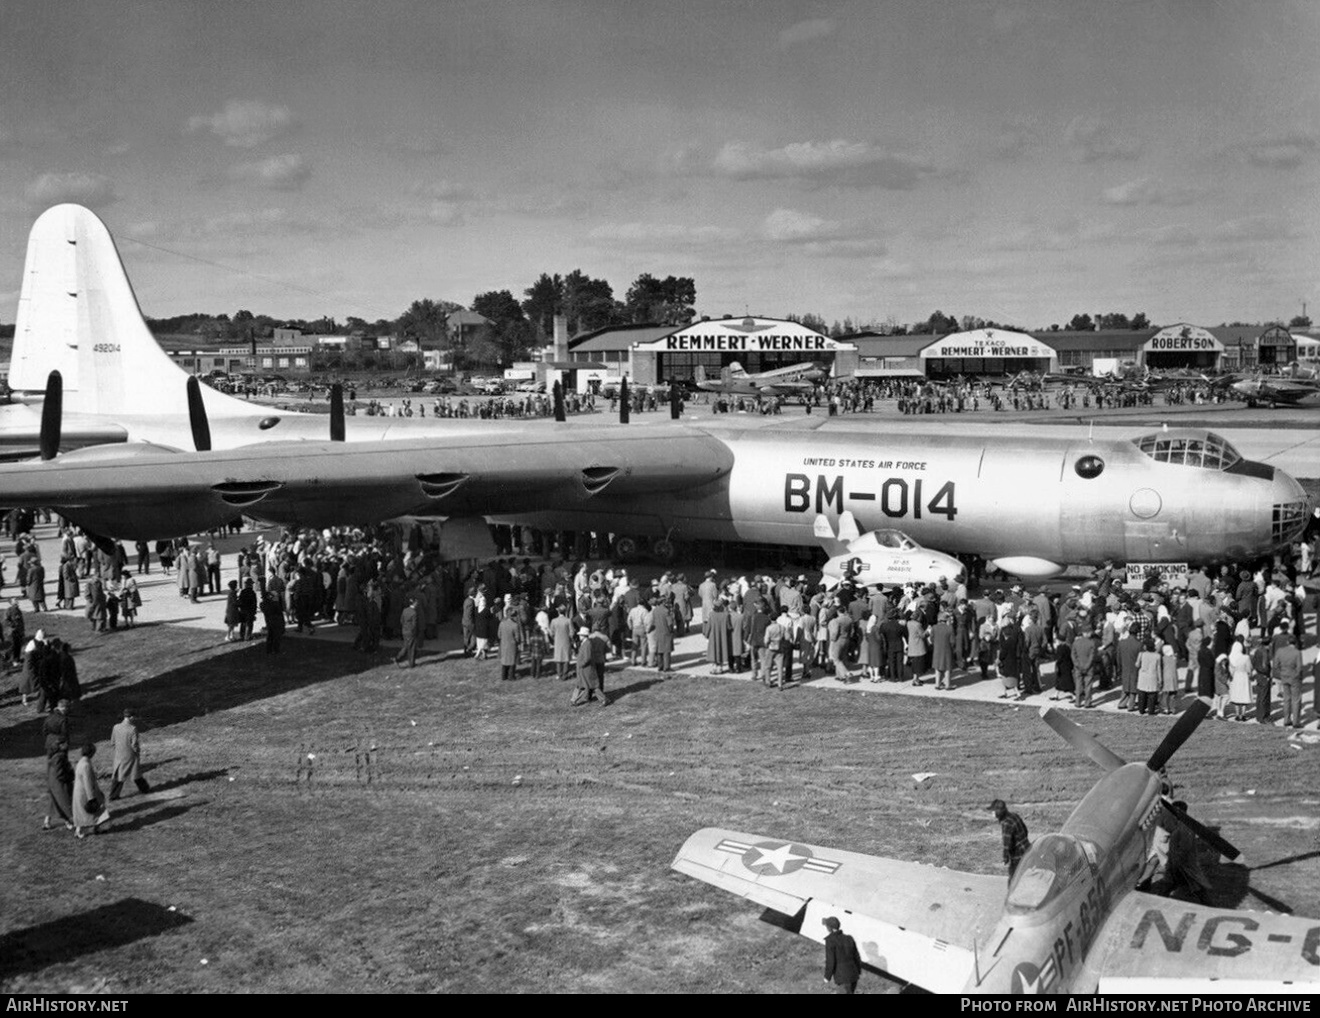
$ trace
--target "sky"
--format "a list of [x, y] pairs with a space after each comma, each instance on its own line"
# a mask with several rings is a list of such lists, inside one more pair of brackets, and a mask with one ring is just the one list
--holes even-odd
[[42, 209], [66, 200], [89, 205], [108, 223], [148, 316], [247, 309], [276, 317], [392, 318], [423, 296], [469, 304], [476, 293], [509, 288], [518, 297], [544, 271], [605, 277], [620, 298], [640, 272], [696, 278], [699, 314], [820, 314], [827, 320], [920, 322], [936, 310], [1040, 328], [1082, 312], [1145, 312], [1154, 324], [1286, 320], [1306, 310], [1320, 320], [1320, 6], [1309, 0], [1152, 0], [1091, 3], [902, 0], [618, 3], [614, 0], [155, 3], [5, 0], [0, 19], [0, 321], [13, 322], [28, 229]]

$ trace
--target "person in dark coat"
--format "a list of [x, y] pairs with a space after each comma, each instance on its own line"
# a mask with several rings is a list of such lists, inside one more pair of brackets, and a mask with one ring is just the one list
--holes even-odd
[[8, 663], [12, 666], [18, 666], [22, 664], [24, 647], [26, 642], [25, 627], [25, 620], [17, 599], [11, 597], [5, 614], [4, 625], [8, 635]]
[[261, 604], [261, 609], [265, 624], [265, 650], [267, 654], [275, 654], [279, 653], [286, 626], [285, 609], [281, 599], [275, 592], [268, 590]]
[[[576, 654], [577, 686], [571, 705], [580, 706], [595, 698], [595, 693], [600, 685], [594, 662], [590, 629], [583, 625], [578, 631], [579, 643]], [[601, 696], [602, 706], [605, 699]]]
[[256, 593], [253, 587], [253, 581], [250, 576], [244, 581], [244, 585], [237, 595], [237, 604], [239, 619], [239, 630], [238, 637], [239, 641], [252, 640], [256, 616], [258, 611], [258, 602]]
[[235, 639], [235, 631], [240, 621], [240, 616], [238, 604], [238, 580], [230, 580], [227, 585], [226, 606], [223, 620], [227, 628], [225, 641], [229, 642]]
[[37, 711], [42, 712], [52, 710], [60, 699], [61, 677], [61, 666], [57, 640], [51, 640], [42, 650], [38, 658], [36, 669], [38, 689]]
[[58, 677], [59, 699], [73, 701], [81, 699], [81, 687], [78, 676], [77, 666], [69, 643], [59, 640], [52, 640], [48, 653], [55, 659]]
[[650, 620], [649, 629], [654, 656], [654, 666], [663, 674], [672, 674], [671, 658], [674, 647], [674, 635], [675, 623], [672, 598], [665, 598], [653, 604]]
[[26, 590], [27, 596], [32, 602], [34, 611], [47, 611], [45, 588], [45, 570], [40, 560], [34, 560], [29, 565], [26, 578]]
[[825, 958], [824, 981], [828, 984], [832, 982], [837, 987], [836, 992], [844, 994], [854, 994], [861, 974], [861, 959], [854, 939], [841, 931], [840, 921], [836, 917], [830, 916], [822, 919], [822, 924], [830, 931], [825, 938]]
[[43, 830], [53, 829], [52, 814], [58, 816], [68, 830], [74, 830], [72, 799], [74, 771], [68, 757], [67, 739], [52, 744], [48, 742], [46, 754], [47, 772], [48, 810], [43, 823]]
[[1203, 642], [1198, 652], [1197, 663], [1197, 693], [1199, 697], [1213, 698], [1215, 694], [1215, 676], [1216, 654], [1210, 642]]

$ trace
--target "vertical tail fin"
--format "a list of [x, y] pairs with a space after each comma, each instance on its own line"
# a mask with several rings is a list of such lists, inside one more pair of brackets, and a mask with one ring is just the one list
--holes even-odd
[[747, 373], [739, 361], [734, 360], [730, 363], [727, 369], [731, 378], [739, 378], [746, 377]]
[[[64, 411], [94, 414], [187, 415], [186, 372], [172, 362], [149, 331], [113, 240], [103, 222], [92, 211], [72, 203], [51, 207], [37, 219], [30, 232], [19, 303], [9, 382], [16, 393], [38, 394], [52, 369], [60, 371], [64, 381]], [[252, 414], [250, 405], [203, 386], [206, 413], [214, 417]]]
[[694, 366], [694, 381], [699, 382], [703, 382], [707, 381], [706, 373], [703, 365], [699, 363]]

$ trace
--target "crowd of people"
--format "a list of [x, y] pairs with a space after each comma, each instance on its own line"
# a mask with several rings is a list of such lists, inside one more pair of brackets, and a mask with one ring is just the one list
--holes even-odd
[[[1118, 691], [1118, 709], [1150, 715], [1177, 714], [1187, 692], [1211, 699], [1217, 718], [1272, 722], [1280, 705], [1285, 727], [1304, 725], [1302, 648], [1315, 598], [1305, 584], [1320, 572], [1313, 532], [1271, 561], [1196, 571], [1180, 585], [1150, 580], [1142, 591], [1127, 589], [1111, 563], [1069, 590], [1027, 590], [1019, 583], [992, 590], [954, 576], [930, 585], [867, 589], [847, 580], [832, 588], [798, 574], [722, 576], [713, 568], [692, 584], [683, 572], [670, 571], [644, 582], [625, 568], [527, 556], [463, 563], [441, 560], [433, 532], [386, 527], [288, 531], [271, 541], [260, 535], [236, 553], [232, 578], [222, 585], [222, 557], [213, 538], [160, 542], [156, 560], [182, 599], [225, 598], [225, 641], [252, 641], [262, 619], [267, 653], [278, 653], [286, 626], [311, 635], [319, 623], [356, 627], [355, 651], [375, 654], [384, 639], [400, 640], [396, 662], [412, 667], [449, 617], [457, 613], [464, 656], [497, 660], [501, 680], [552, 675], [572, 683], [570, 705], [605, 704], [608, 664], [674, 673], [676, 640], [699, 631], [709, 672], [741, 674], [776, 691], [826, 675], [845, 682], [932, 684], [939, 691], [980, 681], [996, 683], [1002, 698], [1025, 698], [1047, 690], [1085, 710], [1106, 690]], [[68, 762], [67, 714], [82, 694], [71, 646], [39, 629], [30, 639], [19, 599], [11, 596], [0, 627], [0, 644], [9, 667], [19, 670], [21, 700], [47, 715], [47, 774], [52, 814], [80, 832], [103, 825], [109, 813], [77, 771], [92, 769], [93, 744], [74, 768]], [[81, 610], [98, 633], [132, 625], [141, 600], [134, 574], [150, 574], [152, 549], [139, 541], [135, 571], [122, 545], [98, 546], [72, 526], [60, 532], [55, 609]], [[18, 530], [16, 581], [35, 613], [48, 612], [40, 549], [29, 530]], [[1319, 658], [1310, 668], [1320, 690]], [[123, 772], [140, 782], [135, 764]]]

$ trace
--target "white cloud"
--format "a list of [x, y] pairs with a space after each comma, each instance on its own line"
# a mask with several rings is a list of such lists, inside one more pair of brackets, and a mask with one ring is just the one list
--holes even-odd
[[760, 148], [740, 142], [726, 143], [715, 156], [713, 167], [720, 174], [739, 180], [791, 180], [813, 185], [832, 184], [855, 187], [878, 187], [895, 190], [906, 190], [915, 187], [923, 177], [935, 173], [934, 166], [906, 155], [892, 153], [869, 143], [836, 139], [825, 142], [799, 142], [772, 149]]
[[235, 165], [229, 172], [232, 180], [277, 190], [298, 190], [306, 184], [311, 175], [311, 167], [303, 155], [290, 153], [273, 156], [267, 159]]
[[227, 146], [250, 148], [288, 133], [294, 126], [294, 117], [287, 106], [270, 104], [257, 100], [235, 100], [227, 101], [223, 110], [208, 116], [194, 116], [188, 121], [187, 132], [192, 133], [207, 130], [222, 139]]
[[26, 196], [32, 204], [45, 207], [67, 202], [72, 202], [92, 207], [109, 205], [117, 200], [112, 180], [101, 175], [78, 172], [47, 172], [29, 183], [26, 188]]
[[1272, 169], [1295, 169], [1320, 149], [1320, 141], [1314, 134], [1299, 131], [1290, 134], [1264, 139], [1251, 146], [1247, 151], [1247, 160], [1254, 165]]
[[1147, 205], [1176, 206], [1190, 204], [1196, 197], [1195, 190], [1186, 186], [1165, 184], [1148, 176], [1123, 183], [1106, 189], [1103, 193], [1103, 201], [1107, 204], [1125, 206]]
[[625, 222], [626, 223], [603, 224], [589, 231], [588, 238], [595, 241], [634, 245], [656, 244], [671, 245], [725, 243], [741, 239], [740, 231], [711, 225], [697, 226], [669, 223]]
[[774, 243], [797, 245], [796, 249], [810, 255], [843, 256], [868, 255], [883, 255], [887, 248], [879, 239], [859, 236], [856, 230], [846, 228], [837, 221], [825, 219], [799, 210], [778, 208], [767, 215], [760, 228], [761, 236]]
[[1143, 149], [1139, 138], [1118, 132], [1108, 122], [1098, 118], [1078, 116], [1067, 125], [1064, 134], [1064, 140], [1070, 157], [1075, 161], [1084, 163], [1117, 160], [1130, 160], [1138, 157]]
[[1298, 232], [1288, 219], [1278, 216], [1263, 214], [1243, 217], [1223, 222], [1212, 231], [1212, 239], [1227, 243], [1244, 242], [1273, 241], [1292, 239], [1298, 236]]
[[833, 19], [818, 18], [803, 20], [780, 32], [779, 39], [779, 49], [785, 49], [806, 42], [827, 37], [833, 34], [837, 28], [837, 24]]
[[778, 208], [767, 215], [762, 225], [761, 232], [767, 239], [778, 242], [798, 242], [811, 240], [834, 239], [839, 236], [840, 224], [836, 221], [823, 219], [812, 214], [785, 208]]

